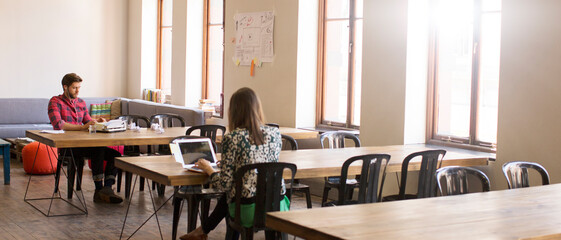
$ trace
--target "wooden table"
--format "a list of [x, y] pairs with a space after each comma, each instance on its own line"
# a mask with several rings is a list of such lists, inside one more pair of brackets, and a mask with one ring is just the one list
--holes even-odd
[[[447, 153], [441, 166], [459, 165], [462, 166], [470, 166], [487, 165], [489, 160], [493, 158], [494, 155], [472, 151], [450, 148], [420, 144], [414, 145], [402, 145], [375, 147], [345, 148], [343, 149], [315, 149], [292, 151], [281, 151], [279, 159], [282, 162], [287, 162], [296, 164], [298, 169], [296, 175], [297, 179], [322, 177], [339, 175], [344, 161], [353, 156], [364, 154], [377, 153], [386, 153], [392, 155], [387, 170], [389, 172], [397, 172], [401, 171], [401, 163], [406, 156], [411, 153], [431, 149], [447, 149]], [[125, 171], [134, 173], [162, 184], [170, 186], [191, 185], [196, 185], [204, 183], [207, 178], [206, 174], [197, 173], [184, 170], [178, 162], [177, 164], [172, 156], [143, 156], [139, 157], [128, 157], [116, 158], [115, 166]], [[360, 165], [349, 167], [349, 174], [351, 175], [360, 173]], [[410, 170], [415, 170], [419, 168], [419, 161], [412, 161], [410, 164]]]
[[[405, 156], [416, 151], [439, 148], [433, 146], [422, 144], [416, 145], [407, 145], [376, 147], [347, 148], [343, 149], [318, 149], [291, 151], [281, 151], [279, 159], [282, 162], [288, 162], [296, 164], [298, 168], [295, 178], [310, 178], [330, 176], [335, 176], [339, 175], [342, 164], [346, 159], [360, 154], [377, 153], [389, 153], [392, 157], [386, 171], [400, 171], [401, 163]], [[143, 156], [139, 157], [118, 157], [115, 161], [115, 166], [125, 171], [130, 172], [167, 186], [198, 185], [205, 183], [208, 177], [206, 174], [188, 171], [182, 168], [181, 164], [176, 162], [172, 156]], [[487, 165], [490, 155], [488, 154], [479, 154], [476, 152], [448, 148], [448, 154], [444, 157], [443, 166], [450, 165], [461, 165], [465, 166], [482, 165]], [[360, 166], [353, 166], [349, 168], [350, 174], [356, 174], [360, 172]], [[412, 169], [418, 168], [419, 163], [411, 162]], [[288, 171], [286, 177], [290, 177]]]
[[0, 151], [3, 155], [3, 162], [4, 180], [4, 184], [9, 186], [10, 182], [10, 148], [11, 144], [8, 142], [2, 139], [0, 139]]
[[[290, 136], [294, 138], [296, 140], [313, 139], [318, 138], [318, 133], [317, 131], [313, 131], [295, 128], [285, 127], [280, 127], [279, 129], [281, 134]], [[217, 143], [221, 142], [222, 136], [218, 134], [217, 139], [216, 138]]]
[[26, 131], [26, 136], [34, 140], [52, 147], [61, 148], [88, 147], [99, 147], [121, 145], [151, 145], [166, 144], [175, 137], [184, 135], [188, 127], [174, 127], [172, 128], [166, 128], [164, 133], [156, 133], [156, 132], [146, 128], [142, 128], [138, 131], [134, 131], [128, 130], [123, 132], [105, 133], [99, 132], [90, 134], [86, 131], [67, 131], [62, 134], [41, 133], [41, 130], [30, 130]]
[[[128, 130], [123, 132], [107, 133], [98, 132], [90, 135], [87, 131], [67, 131], [62, 134], [41, 133], [41, 130], [30, 130], [26, 131], [26, 136], [34, 140], [52, 147], [62, 148], [77, 147], [95, 147], [121, 145], [153, 145], [166, 144], [176, 137], [185, 135], [186, 130], [190, 127], [174, 127], [170, 128], [165, 128], [165, 133], [158, 133], [146, 128], [142, 128], [138, 131], [132, 131]], [[317, 137], [317, 132], [292, 128], [280, 127], [281, 134], [285, 134], [297, 139], [308, 139]], [[221, 140], [221, 136], [217, 136], [217, 142]]]
[[560, 236], [561, 230], [561, 205], [558, 201], [561, 197], [561, 184], [554, 184], [545, 186], [452, 196], [390, 202], [377, 203], [281, 212], [267, 213], [266, 225], [273, 229], [308, 239], [513, 239], [528, 238], [538, 236]]

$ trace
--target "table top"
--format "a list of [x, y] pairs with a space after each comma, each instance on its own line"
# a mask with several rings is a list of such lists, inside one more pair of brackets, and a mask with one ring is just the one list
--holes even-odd
[[159, 133], [146, 128], [140, 128], [139, 131], [133, 131], [129, 130], [121, 132], [107, 133], [98, 132], [90, 134], [88, 131], [66, 131], [61, 134], [41, 133], [41, 130], [30, 130], [26, 131], [26, 136], [34, 140], [52, 147], [62, 148], [77, 147], [96, 147], [120, 145], [150, 145], [167, 144], [175, 137], [184, 135], [188, 127], [174, 127], [170, 128], [166, 128], [164, 133]]
[[[364, 154], [377, 153], [386, 153], [391, 155], [387, 170], [389, 172], [399, 172], [401, 169], [401, 163], [407, 154], [419, 151], [442, 148], [440, 147], [422, 144], [416, 144], [412, 145], [403, 145], [334, 149], [315, 149], [292, 151], [281, 151], [279, 161], [292, 163], [296, 164], [298, 169], [296, 174], [296, 178], [311, 178], [331, 176], [336, 176], [340, 174], [342, 164], [347, 159], [353, 156]], [[207, 178], [206, 174], [191, 172], [183, 169], [180, 164], [176, 162], [172, 156], [156, 156], [122, 157], [116, 158], [115, 166], [125, 171], [130, 172], [166, 185], [178, 186], [179, 185], [195, 185], [204, 183]], [[443, 148], [447, 149], [447, 153], [441, 166], [459, 165], [464, 166], [486, 165], [493, 155], [465, 150], [449, 148]], [[351, 175], [360, 173], [360, 165], [352, 165], [349, 169], [349, 174]], [[415, 170], [419, 168], [419, 162], [414, 160], [410, 164], [410, 170]], [[285, 177], [289, 177], [288, 173]]]
[[[41, 133], [41, 130], [30, 130], [26, 131], [26, 136], [34, 140], [52, 147], [62, 148], [75, 147], [95, 147], [121, 145], [151, 145], [166, 144], [176, 137], [185, 135], [186, 130], [190, 127], [174, 127], [165, 129], [164, 133], [158, 133], [146, 128], [142, 128], [138, 131], [134, 131], [128, 130], [123, 132], [105, 133], [99, 132], [91, 134], [87, 131], [67, 131], [61, 134]], [[280, 127], [281, 134], [289, 135], [296, 139], [317, 138], [317, 132], [285, 127]], [[217, 142], [220, 142], [221, 136], [217, 136]]]
[[0, 139], [0, 145], [4, 146], [7, 145], [8, 145], [8, 146], [12, 144], [2, 139]]
[[548, 235], [558, 236], [561, 231], [561, 205], [558, 201], [561, 197], [561, 184], [554, 184], [545, 186], [451, 196], [389, 202], [334, 207], [267, 213], [266, 225], [273, 229], [309, 239], [517, 239]]

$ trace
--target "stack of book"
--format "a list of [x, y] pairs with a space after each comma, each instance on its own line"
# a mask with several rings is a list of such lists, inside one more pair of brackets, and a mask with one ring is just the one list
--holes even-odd
[[215, 101], [214, 100], [206, 99], [200, 99], [199, 102], [199, 109], [200, 109], [206, 112], [210, 112], [214, 113], [215, 109], [214, 105]]
[[161, 89], [144, 89], [143, 92], [143, 100], [145, 100], [159, 103], [163, 103], [164, 101], [164, 94], [163, 94]]

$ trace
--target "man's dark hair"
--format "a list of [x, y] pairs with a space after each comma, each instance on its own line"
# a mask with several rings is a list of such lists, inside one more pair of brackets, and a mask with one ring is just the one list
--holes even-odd
[[62, 80], [62, 85], [65, 86], [70, 86], [75, 82], [81, 82], [83, 81], [82, 78], [75, 73], [69, 73], [65, 75]]

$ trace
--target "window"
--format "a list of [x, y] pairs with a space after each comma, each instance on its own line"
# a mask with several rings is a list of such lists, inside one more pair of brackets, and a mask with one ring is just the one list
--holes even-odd
[[434, 20], [432, 23], [434, 31], [434, 39], [432, 40], [431, 79], [433, 86], [432, 114], [429, 127], [432, 133], [431, 139], [439, 141], [446, 141], [494, 148], [497, 137], [497, 124], [500, 44], [501, 16], [501, 0], [436, 0]]
[[223, 96], [223, 70], [224, 48], [224, 0], [207, 0], [205, 3], [205, 14], [204, 18], [206, 27], [204, 29], [205, 47], [203, 55], [203, 60], [204, 64], [203, 69], [203, 97], [214, 102], [216, 115], [222, 118]]
[[171, 74], [172, 40], [172, 10], [173, 0], [159, 0], [158, 5], [158, 50], [157, 73], [157, 82], [156, 87], [162, 90], [163, 94], [167, 95], [171, 94]]
[[318, 78], [318, 117], [320, 125], [324, 125], [351, 128], [358, 128], [360, 120], [361, 77], [362, 69], [362, 56], [363, 0], [322, 0], [320, 4], [320, 19], [324, 19], [320, 23], [319, 51], [318, 58], [319, 65]]

